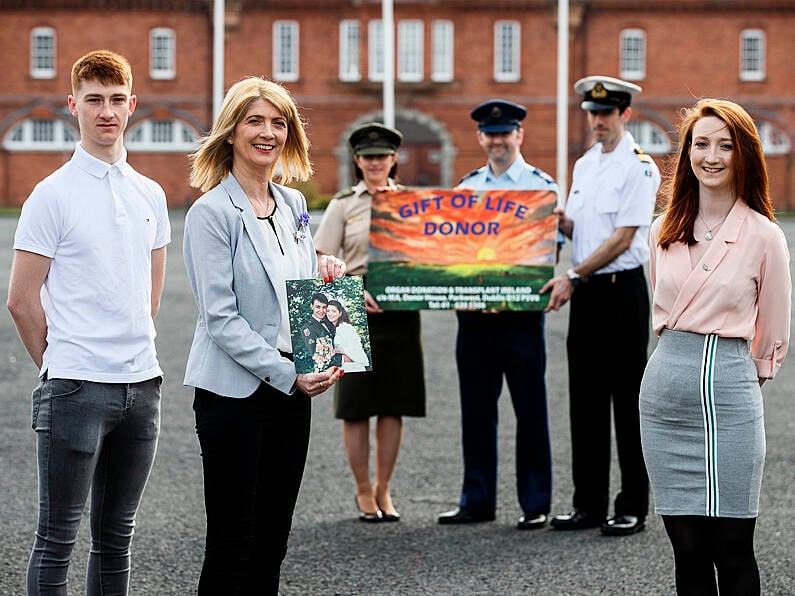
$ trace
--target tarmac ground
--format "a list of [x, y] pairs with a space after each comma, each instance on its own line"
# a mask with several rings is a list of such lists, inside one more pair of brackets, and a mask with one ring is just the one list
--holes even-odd
[[[616, 594], [663, 595], [675, 593], [672, 554], [659, 517], [650, 514], [645, 531], [625, 538], [603, 537], [598, 530], [559, 532], [546, 529], [522, 532], [514, 528], [521, 513], [516, 500], [514, 472], [514, 418], [507, 389], [500, 400], [500, 459], [497, 521], [456, 527], [437, 525], [436, 515], [457, 506], [462, 474], [458, 385], [454, 356], [456, 322], [453, 312], [422, 312], [423, 340], [428, 398], [427, 418], [406, 418], [403, 446], [393, 481], [393, 497], [403, 517], [399, 523], [365, 524], [358, 522], [354, 505], [355, 486], [343, 451], [340, 422], [333, 418], [331, 392], [314, 398], [310, 450], [282, 576], [281, 591], [284, 596], [327, 595], [573, 595]], [[167, 277], [161, 311], [157, 320], [159, 357], [164, 373], [161, 434], [156, 462], [138, 514], [134, 542], [130, 595], [185, 595], [195, 593], [202, 561], [205, 532], [200, 454], [194, 430], [191, 390], [181, 384], [195, 320], [195, 307], [181, 259], [183, 212], [172, 212], [173, 240], [168, 250]], [[25, 572], [36, 520], [36, 473], [35, 438], [30, 426], [30, 395], [37, 374], [7, 314], [0, 316], [0, 378], [6, 387], [0, 397], [0, 594], [17, 596], [25, 593]], [[795, 409], [792, 405], [795, 365], [790, 357], [776, 379], [764, 385], [768, 454], [755, 542], [764, 595], [795, 594], [795, 482]], [[547, 376], [554, 473], [553, 514], [568, 511], [571, 497], [570, 456], [565, 338], [568, 315], [566, 308], [547, 317]], [[70, 572], [69, 595], [83, 595], [89, 524], [85, 514]], [[0, 292], [5, 296], [10, 269], [15, 217], [0, 217]], [[795, 220], [782, 221], [793, 253]], [[620, 350], [605, 337], [598, 349]], [[619, 489], [613, 464], [613, 495]]]

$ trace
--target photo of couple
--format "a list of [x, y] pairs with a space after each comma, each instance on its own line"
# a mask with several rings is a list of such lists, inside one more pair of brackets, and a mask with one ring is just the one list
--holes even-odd
[[317, 279], [288, 280], [287, 285], [292, 343], [297, 373], [320, 372], [334, 366], [342, 368], [346, 373], [372, 371], [368, 328], [364, 300], [362, 277], [349, 276], [326, 283]]

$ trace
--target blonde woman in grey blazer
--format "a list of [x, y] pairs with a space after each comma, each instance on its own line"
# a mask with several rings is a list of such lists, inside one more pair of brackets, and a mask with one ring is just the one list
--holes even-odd
[[284, 557], [308, 447], [311, 408], [310, 398], [329, 389], [344, 373], [336, 367], [323, 372], [297, 375], [292, 360], [285, 280], [318, 277], [329, 280], [345, 275], [345, 263], [333, 257], [317, 258], [310, 232], [305, 197], [298, 191], [272, 181], [278, 165], [281, 183], [307, 179], [313, 173], [308, 156], [308, 143], [297, 108], [285, 87], [253, 76], [230, 87], [214, 126], [192, 158], [191, 184], [206, 193], [193, 204], [185, 219], [184, 261], [198, 309], [198, 318], [186, 369], [185, 384], [195, 387], [194, 407], [197, 431], [202, 453], [207, 530], [205, 554], [198, 594], [278, 594], [280, 565]]

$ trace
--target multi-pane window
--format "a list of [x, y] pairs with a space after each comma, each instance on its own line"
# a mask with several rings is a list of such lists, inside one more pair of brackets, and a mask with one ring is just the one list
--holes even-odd
[[516, 21], [496, 21], [494, 28], [494, 80], [498, 82], [517, 82], [520, 77], [520, 52], [521, 48], [520, 31], [520, 24]]
[[381, 19], [368, 21], [368, 76], [369, 80], [378, 82], [384, 80], [385, 65], [384, 60], [384, 32], [383, 23]]
[[766, 44], [764, 31], [755, 29], [748, 29], [741, 32], [740, 65], [740, 79], [746, 81], [760, 81], [765, 79], [766, 73]]
[[630, 132], [636, 143], [647, 153], [654, 155], [663, 155], [669, 153], [672, 147], [669, 137], [662, 128], [648, 121], [636, 120], [630, 120], [626, 125], [626, 129]]
[[150, 76], [154, 79], [173, 79], [176, 74], [176, 35], [174, 30], [166, 28], [155, 28], [150, 31]]
[[757, 121], [755, 123], [762, 143], [762, 147], [765, 155], [786, 155], [790, 153], [791, 147], [788, 135], [784, 131], [765, 121]]
[[55, 70], [55, 58], [56, 54], [55, 41], [55, 32], [52, 28], [46, 27], [38, 27], [31, 30], [30, 41], [30, 73], [32, 78], [54, 78], [56, 73]]
[[131, 151], [146, 151], [165, 152], [192, 151], [196, 149], [198, 133], [182, 121], [174, 119], [147, 119], [137, 124], [128, 131], [125, 137], [125, 146]]
[[358, 81], [361, 79], [360, 64], [360, 22], [357, 20], [343, 20], [340, 23], [339, 35], [340, 33], [339, 48], [339, 77], [341, 81]]
[[299, 30], [298, 23], [294, 21], [275, 21], [273, 27], [273, 76], [274, 80], [289, 82], [298, 80], [299, 76]]
[[3, 143], [4, 148], [16, 151], [61, 151], [73, 149], [78, 138], [77, 133], [71, 126], [61, 119], [32, 118], [23, 121], [14, 126], [7, 134]]
[[412, 20], [402, 20], [398, 23], [397, 40], [397, 53], [398, 61], [397, 76], [398, 80], [406, 82], [415, 82], [423, 80], [424, 43], [424, 26], [421, 20], [410, 19]]
[[645, 77], [646, 55], [646, 36], [644, 31], [640, 29], [626, 29], [621, 32], [620, 67], [620, 77], [627, 80], [643, 80]]
[[453, 22], [448, 20], [434, 20], [432, 27], [432, 67], [431, 80], [438, 82], [448, 82], [453, 80], [454, 76], [454, 33]]

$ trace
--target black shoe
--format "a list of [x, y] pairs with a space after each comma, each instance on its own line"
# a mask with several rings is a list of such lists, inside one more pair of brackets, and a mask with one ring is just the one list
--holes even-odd
[[524, 513], [517, 523], [517, 529], [522, 530], [529, 530], [541, 528], [545, 526], [548, 518], [547, 514], [535, 514], [524, 512]]
[[366, 512], [362, 510], [359, 506], [358, 502], [358, 498], [355, 497], [356, 506], [359, 512], [358, 519], [363, 522], [374, 523], [381, 522], [383, 518], [381, 510], [377, 510], [374, 512]]
[[400, 514], [396, 509], [394, 513], [388, 513], [382, 510], [381, 511], [381, 521], [386, 522], [396, 522], [400, 521]]
[[578, 530], [598, 527], [602, 525], [604, 518], [586, 513], [573, 508], [568, 514], [557, 515], [552, 518], [550, 525], [557, 530]]
[[601, 534], [613, 536], [630, 535], [642, 531], [645, 527], [645, 519], [631, 515], [615, 515], [601, 524]]
[[400, 521], [400, 513], [395, 509], [394, 513], [388, 513], [382, 509], [376, 498], [376, 503], [381, 514], [381, 521], [388, 522], [396, 522]]
[[494, 512], [480, 511], [471, 511], [461, 507], [456, 509], [439, 515], [438, 519], [438, 523], [443, 525], [476, 523], [494, 521], [495, 517]]

